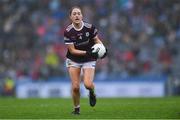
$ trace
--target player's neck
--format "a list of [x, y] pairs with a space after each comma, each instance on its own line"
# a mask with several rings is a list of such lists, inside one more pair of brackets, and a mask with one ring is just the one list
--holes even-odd
[[72, 24], [74, 28], [75, 29], [79, 31], [80, 30], [81, 30], [84, 24], [82, 20], [81, 22], [76, 24], [77, 23], [72, 23]]
[[73, 23], [73, 24], [76, 29], [80, 29], [82, 25], [81, 21], [80, 23]]

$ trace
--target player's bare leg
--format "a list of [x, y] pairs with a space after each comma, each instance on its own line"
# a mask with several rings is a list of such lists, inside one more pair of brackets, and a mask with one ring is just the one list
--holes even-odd
[[70, 67], [68, 68], [70, 77], [72, 82], [72, 96], [74, 105], [74, 109], [73, 114], [80, 114], [80, 75], [81, 69], [79, 68], [74, 67]]
[[84, 68], [83, 71], [84, 75], [83, 78], [85, 87], [89, 90], [89, 102], [92, 107], [95, 106], [96, 102], [96, 97], [94, 89], [95, 88], [93, 82], [95, 70], [94, 68]]

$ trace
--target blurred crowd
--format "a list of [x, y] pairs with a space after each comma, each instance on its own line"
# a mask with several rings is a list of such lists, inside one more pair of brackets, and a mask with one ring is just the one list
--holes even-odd
[[0, 80], [4, 79], [7, 91], [12, 88], [14, 83], [13, 80], [29, 77], [35, 80], [42, 79], [46, 80], [50, 77], [58, 76], [63, 77], [67, 75], [67, 71], [65, 67], [65, 63], [66, 46], [64, 45], [63, 34], [65, 27], [70, 24], [69, 17], [69, 9], [75, 5], [80, 6], [84, 15], [84, 21], [94, 24], [98, 30], [99, 36], [108, 49], [108, 57], [97, 62], [96, 75], [99, 80], [107, 78], [109, 76], [115, 76], [117, 75], [123, 77], [141, 75], [159, 75], [163, 74], [168, 75], [179, 75], [178, 73], [180, 69], [180, 58], [179, 54], [180, 46], [180, 0], [1, 0], [0, 4]]

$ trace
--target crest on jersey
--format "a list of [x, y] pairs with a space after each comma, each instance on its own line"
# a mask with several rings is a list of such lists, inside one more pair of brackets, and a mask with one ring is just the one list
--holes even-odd
[[86, 37], [89, 37], [89, 32], [86, 32]]

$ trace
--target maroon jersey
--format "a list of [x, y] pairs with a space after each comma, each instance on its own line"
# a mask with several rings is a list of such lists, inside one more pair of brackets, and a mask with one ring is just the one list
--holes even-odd
[[[87, 51], [91, 49], [91, 48], [95, 43], [93, 39], [97, 34], [97, 30], [93, 25], [88, 23], [82, 22], [82, 27], [80, 29], [76, 29], [73, 25], [74, 24], [70, 24], [66, 29], [64, 32], [64, 40], [65, 44], [74, 44], [75, 48], [79, 50]], [[96, 60], [91, 58], [91, 57], [84, 55], [85, 56], [75, 55], [70, 53], [68, 49], [66, 57], [76, 62], [83, 62], [94, 61]]]

